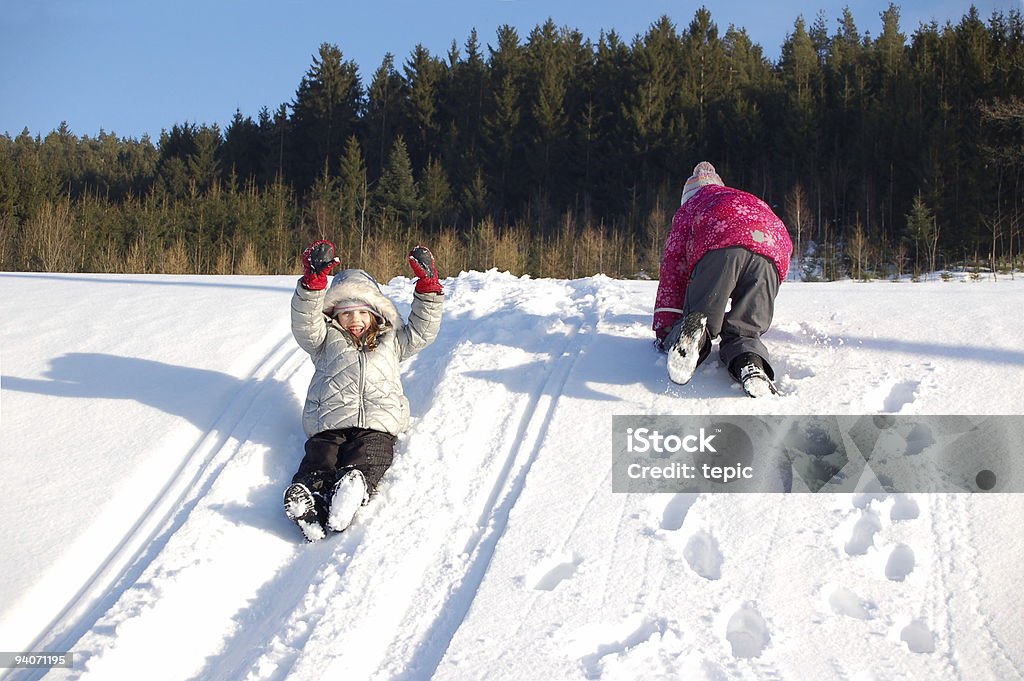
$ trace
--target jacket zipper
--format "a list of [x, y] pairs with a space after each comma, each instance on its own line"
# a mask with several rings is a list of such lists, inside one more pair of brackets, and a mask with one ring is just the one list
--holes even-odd
[[366, 428], [365, 419], [364, 388], [365, 386], [365, 372], [366, 362], [365, 353], [361, 349], [358, 353], [359, 357], [358, 403], [357, 422], [358, 426], [362, 428]]

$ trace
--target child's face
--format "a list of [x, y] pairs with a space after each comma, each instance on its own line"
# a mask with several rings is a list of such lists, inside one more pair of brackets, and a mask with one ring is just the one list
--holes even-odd
[[352, 310], [342, 312], [337, 315], [337, 319], [342, 327], [356, 338], [361, 338], [371, 323], [372, 315], [368, 310]]

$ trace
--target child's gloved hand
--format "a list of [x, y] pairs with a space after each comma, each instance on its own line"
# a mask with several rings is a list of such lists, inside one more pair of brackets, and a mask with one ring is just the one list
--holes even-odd
[[325, 240], [318, 240], [309, 246], [303, 253], [304, 274], [302, 280], [303, 287], [309, 290], [324, 290], [327, 286], [327, 276], [331, 270], [340, 263], [340, 259], [334, 256], [334, 245]]
[[427, 293], [442, 294], [443, 290], [436, 267], [434, 257], [428, 248], [420, 245], [411, 250], [408, 257], [411, 268], [418, 279], [415, 289], [416, 293]]
[[665, 350], [665, 342], [672, 326], [662, 326], [655, 330], [656, 338], [655, 345], [660, 350]]

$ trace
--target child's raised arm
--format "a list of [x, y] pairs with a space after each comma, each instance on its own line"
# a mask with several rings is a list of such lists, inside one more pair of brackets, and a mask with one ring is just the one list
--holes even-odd
[[417, 279], [416, 293], [427, 293], [442, 294], [443, 290], [436, 267], [434, 256], [429, 249], [423, 246], [417, 246], [411, 250], [408, 257], [410, 265]]
[[411, 268], [417, 279], [409, 322], [399, 331], [398, 338], [401, 349], [401, 359], [406, 359], [431, 343], [439, 332], [441, 320], [443, 300], [443, 288], [440, 282], [433, 254], [425, 246], [417, 246], [409, 252], [408, 260]]
[[318, 240], [309, 246], [303, 253], [304, 273], [291, 300], [291, 323], [293, 336], [299, 345], [307, 352], [311, 354], [319, 348], [326, 336], [326, 322], [322, 310], [328, 274], [340, 261], [334, 254], [334, 245], [325, 240]]
[[326, 240], [318, 240], [309, 246], [303, 253], [304, 274], [302, 280], [303, 286], [309, 290], [324, 290], [327, 286], [327, 276], [333, 268], [340, 263], [340, 259], [334, 255], [334, 245]]

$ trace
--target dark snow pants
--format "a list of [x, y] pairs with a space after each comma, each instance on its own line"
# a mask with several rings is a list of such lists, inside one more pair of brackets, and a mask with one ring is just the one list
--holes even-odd
[[305, 454], [292, 481], [304, 483], [313, 490], [326, 494], [332, 490], [339, 472], [351, 468], [359, 469], [363, 473], [370, 495], [374, 494], [381, 479], [393, 462], [395, 436], [381, 431], [353, 427], [321, 432], [309, 438], [305, 444]]
[[[694, 311], [704, 312], [708, 317], [707, 326], [708, 338], [721, 337], [719, 348], [720, 358], [727, 368], [735, 358], [750, 351], [764, 359], [765, 369], [770, 378], [774, 378], [774, 371], [769, 362], [769, 352], [759, 337], [771, 326], [774, 314], [774, 304], [780, 284], [778, 272], [772, 260], [741, 247], [711, 250], [702, 257], [692, 271], [686, 291], [683, 307], [684, 315]], [[726, 307], [731, 299], [731, 307], [727, 314]]]

